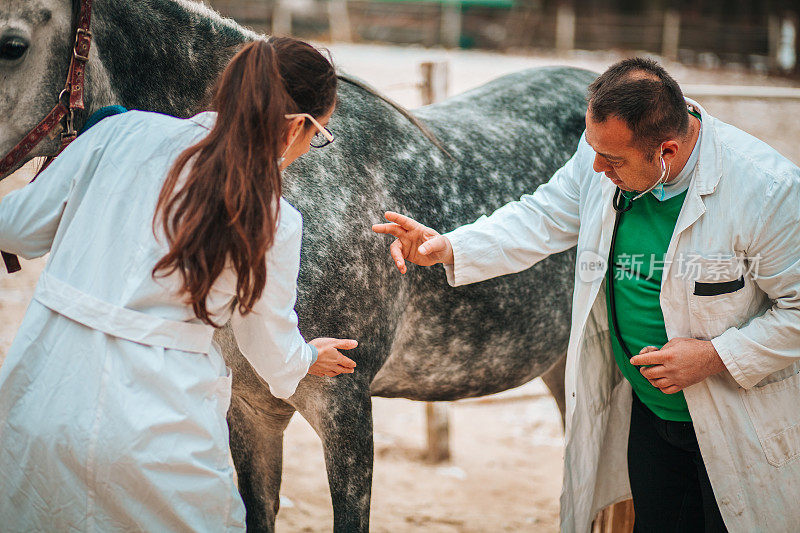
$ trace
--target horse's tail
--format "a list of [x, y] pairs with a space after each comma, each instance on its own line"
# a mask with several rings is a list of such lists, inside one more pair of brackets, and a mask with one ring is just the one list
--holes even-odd
[[357, 87], [377, 97], [390, 105], [411, 122], [415, 126], [440, 150], [450, 159], [454, 159], [453, 157], [435, 135], [423, 122], [404, 107], [390, 98], [382, 94], [376, 89], [370, 86], [361, 80], [344, 73], [339, 72], [337, 77], [341, 80]]

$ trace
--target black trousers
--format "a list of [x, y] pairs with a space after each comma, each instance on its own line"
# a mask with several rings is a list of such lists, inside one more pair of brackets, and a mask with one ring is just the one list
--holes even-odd
[[628, 447], [628, 465], [635, 515], [634, 533], [665, 532], [727, 532], [718, 508], [691, 422], [674, 422], [661, 419], [646, 407], [634, 392]]

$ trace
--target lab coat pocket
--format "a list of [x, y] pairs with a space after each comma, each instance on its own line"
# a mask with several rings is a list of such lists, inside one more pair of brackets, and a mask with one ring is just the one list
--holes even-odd
[[741, 325], [748, 317], [750, 305], [754, 297], [754, 287], [752, 281], [744, 276], [745, 267], [744, 260], [731, 254], [726, 255], [718, 254], [710, 258], [702, 257], [696, 260], [691, 275], [687, 275], [686, 285], [691, 321], [692, 336], [701, 339], [711, 339], [721, 334], [729, 328]]
[[800, 401], [800, 376], [797, 365], [792, 365], [788, 377], [749, 389], [741, 389], [740, 393], [767, 460], [772, 466], [780, 467], [800, 457]]
[[600, 331], [584, 340], [581, 350], [583, 362], [581, 372], [583, 378], [580, 387], [582, 392], [588, 400], [595, 413], [599, 413], [606, 409], [610, 400], [612, 392], [622, 378], [612, 353], [610, 331], [606, 329]]

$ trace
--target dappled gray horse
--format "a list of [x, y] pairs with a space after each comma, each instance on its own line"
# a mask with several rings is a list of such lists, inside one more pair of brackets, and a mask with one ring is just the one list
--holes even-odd
[[[583, 129], [585, 88], [595, 74], [570, 68], [546, 68], [506, 76], [483, 87], [413, 113], [438, 137], [447, 154], [406, 114], [358, 82], [346, 77], [340, 87], [340, 103], [329, 127], [337, 134], [337, 142], [298, 161], [285, 174], [285, 197], [303, 213], [305, 226], [297, 308], [303, 335], [359, 339], [360, 347], [347, 354], [359, 363], [356, 373], [335, 378], [306, 377], [290, 400], [277, 400], [241, 355], [228, 327], [215, 335], [234, 374], [234, 396], [229, 414], [231, 445], [250, 530], [272, 530], [278, 506], [283, 432], [296, 410], [307, 419], [322, 439], [337, 531], [367, 531], [373, 456], [371, 395], [427, 400], [448, 400], [485, 395], [518, 386], [550, 370], [548, 384], [563, 407], [563, 385], [558, 382], [558, 366], [567, 348], [575, 254], [558, 254], [524, 272], [465, 287], [449, 288], [442, 268], [411, 268], [406, 276], [399, 276], [388, 256], [384, 240], [370, 232], [386, 208], [402, 212], [442, 231], [448, 231], [535, 189], [569, 158]], [[187, 117], [197, 110], [213, 78], [241, 42], [259, 37], [196, 3], [174, 0], [96, 0], [93, 27], [95, 38], [87, 74], [87, 114], [76, 117], [79, 126], [89, 113], [110, 103]], [[0, 6], [0, 152], [6, 153], [51, 107], [62, 86], [69, 55], [71, 0], [6, 0]], [[54, 143], [41, 144], [36, 156], [54, 153]]]

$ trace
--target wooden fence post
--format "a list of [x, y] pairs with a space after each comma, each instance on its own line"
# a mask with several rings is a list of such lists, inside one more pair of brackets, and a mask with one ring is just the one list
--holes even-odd
[[421, 93], [422, 105], [429, 105], [438, 101], [444, 100], [448, 95], [449, 65], [447, 62], [425, 62], [420, 64], [420, 68], [423, 80], [420, 86]]
[[797, 64], [797, 22], [795, 17], [786, 15], [781, 19], [780, 30], [777, 51], [777, 64], [781, 72], [788, 73], [795, 71]]
[[604, 509], [599, 513], [592, 526], [591, 533], [632, 533], [634, 524], [634, 512], [632, 500], [625, 500], [625, 501], [615, 504]]
[[[425, 405], [427, 433], [427, 448], [426, 459], [434, 464], [446, 461], [451, 457], [449, 445], [449, 416], [448, 412], [449, 404], [442, 402], [429, 402]], [[449, 67], [447, 62], [425, 62], [420, 65], [423, 80], [420, 86], [422, 105], [428, 105], [447, 98], [448, 89]]]
[[770, 70], [773, 71], [777, 70], [778, 65], [777, 61], [780, 37], [780, 18], [774, 13], [770, 13], [767, 18], [768, 47], [769, 65]]
[[459, 48], [462, 29], [462, 13], [460, 0], [444, 0], [441, 5], [442, 9], [441, 30], [441, 41], [443, 46], [450, 48]]
[[331, 37], [331, 41], [348, 42], [352, 42], [352, 37], [351, 28], [348, 10], [347, 0], [329, 0], [329, 22]]
[[447, 403], [429, 402], [425, 404], [427, 435], [427, 445], [426, 459], [432, 463], [440, 463], [449, 460], [451, 456], [449, 444], [449, 415]]
[[677, 10], [669, 9], [664, 12], [663, 28], [662, 33], [662, 49], [661, 54], [663, 58], [673, 61], [677, 60], [679, 47], [680, 33], [680, 25], [681, 23], [680, 14]]
[[563, 0], [559, 2], [556, 15], [556, 26], [555, 39], [556, 51], [560, 53], [565, 53], [575, 49], [576, 17], [574, 5], [571, 1]]
[[285, 36], [291, 35], [292, 29], [292, 11], [289, 4], [290, 0], [275, 0], [274, 2], [272, 14], [272, 35]]

